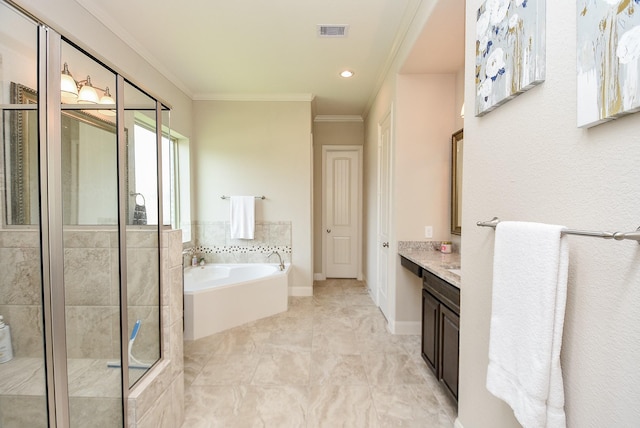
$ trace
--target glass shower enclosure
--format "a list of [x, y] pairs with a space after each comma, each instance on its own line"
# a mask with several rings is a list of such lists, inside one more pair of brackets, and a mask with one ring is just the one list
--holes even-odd
[[0, 0], [0, 125], [2, 148], [0, 155], [0, 204], [3, 210], [0, 231], [0, 313], [9, 327], [0, 331], [0, 427], [119, 427], [127, 425], [127, 398], [130, 388], [162, 357], [160, 287], [161, 250], [160, 233], [163, 224], [162, 139], [168, 132], [168, 107], [42, 23]]

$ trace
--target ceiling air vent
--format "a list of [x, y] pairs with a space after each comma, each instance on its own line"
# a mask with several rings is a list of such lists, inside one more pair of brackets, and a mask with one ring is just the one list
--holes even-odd
[[318, 37], [346, 37], [348, 34], [348, 25], [318, 25]]

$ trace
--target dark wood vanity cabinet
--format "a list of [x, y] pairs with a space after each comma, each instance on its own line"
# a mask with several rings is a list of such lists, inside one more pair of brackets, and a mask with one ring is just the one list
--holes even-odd
[[458, 392], [459, 338], [460, 290], [454, 286], [427, 271], [423, 271], [422, 310], [422, 357], [453, 397], [457, 400]]

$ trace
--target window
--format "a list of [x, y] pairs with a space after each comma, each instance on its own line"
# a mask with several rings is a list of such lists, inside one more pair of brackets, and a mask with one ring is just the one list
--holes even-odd
[[[162, 139], [162, 166], [164, 202], [163, 213], [163, 223], [175, 229], [182, 229], [183, 242], [191, 242], [190, 187], [189, 148], [189, 141], [172, 131], [164, 131]], [[135, 154], [134, 159], [139, 160], [134, 167], [133, 179], [135, 183], [135, 192], [148, 196], [150, 200], [156, 200], [157, 190], [155, 180], [146, 182], [145, 177], [153, 176], [148, 171], [156, 169], [155, 162], [147, 162], [151, 159], [155, 159], [156, 134], [144, 121], [137, 121], [134, 127]], [[149, 224], [157, 224], [158, 220], [157, 207], [147, 207], [147, 220]]]

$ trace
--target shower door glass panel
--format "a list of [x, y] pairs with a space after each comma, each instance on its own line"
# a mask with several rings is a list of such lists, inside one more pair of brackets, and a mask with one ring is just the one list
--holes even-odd
[[[0, 1], [0, 135], [2, 150], [0, 154], [0, 201], [2, 213], [0, 228], [0, 312], [9, 328], [0, 329], [0, 427], [46, 427], [48, 423], [44, 338], [41, 263], [38, 153], [37, 98], [37, 25]], [[28, 225], [16, 228], [13, 224]]]
[[[79, 96], [63, 95], [61, 109], [62, 181], [65, 310], [69, 401], [70, 426], [122, 427], [123, 423], [120, 312], [120, 276], [118, 218], [118, 166], [117, 162], [118, 144], [114, 111], [101, 109], [82, 93], [82, 86], [90, 82], [96, 88], [115, 87], [116, 75], [71, 45], [62, 43], [61, 63], [66, 63], [79, 87]], [[96, 89], [100, 97], [105, 91]]]
[[156, 101], [134, 86], [125, 81], [124, 90], [124, 125], [127, 130], [127, 151], [128, 155], [127, 190], [128, 200], [127, 215], [127, 288], [129, 347], [129, 386], [133, 385], [160, 357], [160, 270], [158, 196], [158, 149], [156, 123]]

